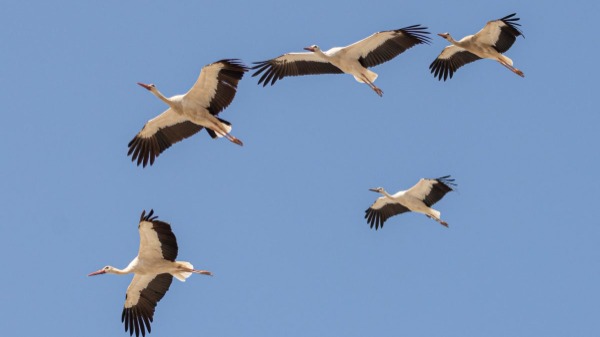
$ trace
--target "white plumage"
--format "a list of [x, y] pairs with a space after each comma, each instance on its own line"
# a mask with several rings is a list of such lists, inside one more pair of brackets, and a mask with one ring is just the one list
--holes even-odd
[[374, 192], [380, 193], [384, 196], [378, 198], [365, 212], [365, 217], [371, 228], [375, 227], [376, 230], [384, 225], [385, 221], [392, 216], [411, 211], [421, 213], [437, 221], [441, 224], [447, 227], [449, 225], [440, 218], [441, 213], [430, 207], [442, 198], [447, 193], [453, 190], [456, 185], [453, 180], [449, 175], [434, 179], [422, 178], [419, 182], [409, 189], [404, 191], [400, 191], [392, 195], [388, 193], [381, 187], [369, 189]]
[[205, 128], [212, 138], [224, 137], [239, 145], [244, 145], [241, 141], [230, 134], [232, 124], [216, 116], [231, 103], [236, 93], [238, 83], [248, 69], [239, 60], [233, 59], [224, 59], [203, 67], [198, 79], [191, 89], [185, 94], [167, 98], [159, 92], [153, 84], [138, 83], [167, 104], [169, 108], [160, 115], [148, 121], [140, 132], [130, 141], [128, 155], [132, 155], [132, 161], [137, 161], [137, 165], [142, 164], [144, 168], [148, 164], [153, 165], [155, 158], [173, 144], [191, 136]]
[[491, 59], [497, 61], [519, 76], [524, 77], [523, 72], [513, 66], [513, 61], [503, 54], [512, 46], [518, 36], [523, 35], [517, 26], [520, 19], [515, 17], [516, 13], [507, 16], [497, 20], [489, 21], [484, 28], [477, 33], [473, 35], [466, 36], [459, 41], [454, 40], [449, 33], [437, 34], [453, 44], [446, 47], [438, 57], [430, 64], [430, 70], [439, 80], [443, 79], [452, 78], [455, 71], [464, 65], [483, 58]]
[[347, 73], [353, 75], [358, 82], [368, 84], [380, 97], [384, 92], [373, 84], [378, 75], [366, 68], [375, 66], [390, 60], [417, 44], [429, 43], [430, 39], [426, 34], [425, 27], [414, 25], [400, 29], [379, 32], [348, 46], [331, 48], [327, 51], [323, 51], [316, 45], [304, 48], [309, 53], [288, 53], [267, 61], [257, 62], [253, 69], [258, 70], [251, 76], [256, 76], [264, 72], [257, 83], [266, 86], [270, 81], [271, 85], [284, 77], [305, 75]]
[[107, 273], [116, 274], [126, 274], [131, 273], [135, 274], [126, 292], [126, 299], [122, 315], [122, 321], [125, 325], [125, 331], [129, 331], [131, 336], [135, 331], [136, 337], [140, 335], [145, 336], [146, 330], [150, 333], [155, 307], [169, 289], [173, 276], [183, 282], [193, 273], [212, 275], [208, 270], [195, 270], [191, 263], [184, 261], [174, 261], [178, 253], [177, 242], [169, 224], [158, 220], [152, 209], [146, 216], [146, 211], [142, 212], [139, 223], [140, 243], [138, 254], [125, 269], [119, 269], [111, 266], [107, 266], [87, 276], [93, 276]]

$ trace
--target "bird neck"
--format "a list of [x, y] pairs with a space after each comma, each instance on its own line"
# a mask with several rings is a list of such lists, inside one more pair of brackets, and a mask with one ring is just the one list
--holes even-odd
[[380, 192], [380, 193], [385, 196], [389, 198], [393, 198], [387, 191], [383, 190]]
[[320, 49], [318, 49], [313, 52], [313, 53], [317, 55], [319, 57], [323, 59], [329, 59], [329, 56], [327, 54], [323, 53], [324, 52]]
[[447, 40], [454, 45], [461, 47], [462, 47], [462, 45], [460, 41], [458, 41], [454, 40], [452, 36], [448, 35]]
[[124, 269], [120, 269], [113, 267], [110, 271], [109, 273], [120, 275], [123, 275], [131, 273], [131, 269], [130, 266], [129, 266]]
[[155, 88], [152, 88], [151, 93], [153, 94], [167, 104], [172, 107], [173, 106], [173, 102], [168, 98], [166, 97]]

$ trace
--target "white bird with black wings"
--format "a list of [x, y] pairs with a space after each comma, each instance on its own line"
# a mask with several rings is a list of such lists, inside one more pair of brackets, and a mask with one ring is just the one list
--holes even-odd
[[157, 216], [153, 216], [154, 213], [152, 209], [146, 216], [146, 211], [142, 212], [139, 223], [140, 245], [138, 254], [125, 269], [119, 269], [111, 266], [107, 266], [87, 276], [93, 276], [107, 273], [114, 274], [126, 274], [131, 273], [135, 274], [126, 292], [126, 299], [122, 314], [122, 321], [125, 325], [125, 331], [129, 331], [131, 336], [135, 331], [136, 337], [140, 335], [145, 336], [146, 330], [150, 333], [155, 309], [157, 304], [169, 289], [173, 276], [183, 282], [194, 273], [208, 275], [213, 275], [207, 270], [195, 270], [191, 263], [183, 261], [174, 261], [178, 253], [177, 241], [168, 223], [157, 220]]
[[167, 98], [157, 90], [154, 84], [138, 83], [167, 104], [169, 108], [158, 116], [148, 121], [143, 128], [128, 144], [129, 150], [127, 155], [132, 155], [132, 161], [137, 161], [137, 165], [142, 164], [144, 168], [148, 163], [153, 164], [155, 159], [159, 155], [173, 144], [191, 136], [205, 128], [212, 138], [225, 137], [237, 145], [244, 145], [241, 141], [230, 134], [232, 128], [229, 122], [217, 117], [220, 112], [230, 105], [236, 93], [238, 83], [248, 68], [236, 59], [224, 59], [203, 67], [197, 81], [186, 94]]
[[408, 49], [418, 44], [429, 43], [427, 28], [419, 25], [415, 25], [399, 29], [379, 32], [348, 46], [331, 48], [327, 51], [323, 51], [316, 45], [304, 48], [309, 53], [288, 53], [267, 61], [255, 62], [256, 66], [251, 68], [256, 71], [252, 76], [256, 76], [264, 72], [257, 83], [266, 86], [269, 82], [272, 86], [276, 81], [289, 76], [347, 73], [353, 75], [358, 82], [365, 83], [381, 97], [384, 92], [373, 84], [378, 75], [374, 72], [367, 69], [391, 60]]
[[514, 17], [516, 13], [507, 16], [497, 20], [489, 21], [484, 28], [474, 35], [469, 35], [456, 42], [448, 33], [437, 34], [453, 44], [445, 47], [439, 56], [430, 65], [430, 70], [439, 80], [451, 78], [455, 72], [462, 66], [480, 59], [485, 58], [495, 60], [519, 76], [524, 77], [523, 72], [513, 66], [513, 61], [503, 54], [513, 45], [517, 37], [524, 35], [518, 28], [520, 19]]
[[448, 228], [448, 224], [440, 218], [441, 213], [431, 207], [455, 187], [454, 179], [448, 175], [436, 179], [422, 178], [419, 182], [409, 189], [405, 191], [400, 191], [391, 196], [381, 187], [369, 189], [371, 191], [383, 194], [383, 196], [378, 198], [365, 212], [365, 217], [371, 228], [375, 227], [376, 230], [384, 225], [385, 221], [389, 218], [396, 215], [407, 212], [416, 212], [421, 213], [435, 220]]

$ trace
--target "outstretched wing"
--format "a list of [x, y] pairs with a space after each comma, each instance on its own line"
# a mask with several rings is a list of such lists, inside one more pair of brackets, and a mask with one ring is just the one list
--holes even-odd
[[191, 89], [184, 95], [183, 104], [187, 101], [192, 101], [197, 105], [205, 107], [211, 114], [216, 115], [229, 106], [234, 98], [237, 91], [237, 86], [244, 74], [248, 69], [239, 59], [224, 59], [205, 66], [202, 69], [198, 79]]
[[200, 131], [203, 127], [188, 120], [183, 116], [178, 114], [169, 108], [163, 113], [147, 122], [142, 129], [128, 144], [129, 149], [127, 155], [132, 155], [132, 161], [137, 161], [138, 167], [141, 163], [144, 167], [149, 163], [151, 166], [159, 155], [173, 144], [191, 136]]
[[158, 261], [162, 260], [175, 261], [178, 253], [178, 247], [176, 238], [169, 224], [163, 221], [157, 220], [157, 216], [153, 216], [155, 212], [152, 210], [146, 215], [145, 211], [142, 213], [138, 227], [140, 235], [140, 245], [138, 255], [138, 259], [144, 261]]
[[518, 29], [519, 23], [516, 22], [520, 20], [520, 18], [513, 17], [517, 14], [513, 13], [500, 19], [489, 21], [479, 32], [475, 34], [473, 38], [480, 43], [493, 46], [499, 53], [503, 53], [510, 49], [518, 36], [523, 36], [522, 32]]
[[385, 31], [375, 33], [368, 37], [344, 48], [348, 57], [358, 59], [363, 67], [372, 67], [388, 61], [416, 45], [421, 44], [428, 44], [431, 39], [426, 34], [431, 34], [426, 31], [427, 27], [423, 27], [419, 25], [412, 25], [401, 29]]
[[137, 337], [141, 334], [144, 337], [147, 330], [150, 334], [155, 308], [158, 302], [162, 299], [169, 288], [173, 278], [169, 273], [155, 275], [145, 275], [135, 274], [126, 292], [126, 299], [122, 315], [122, 321], [125, 326], [125, 332], [129, 331], [131, 336], [135, 333]]
[[453, 45], [451, 45], [444, 48], [440, 55], [433, 61], [429, 67], [432, 74], [440, 80], [446, 81], [447, 78], [452, 78], [453, 74], [462, 66], [480, 59], [478, 56], [460, 47]]
[[445, 196], [446, 193], [453, 191], [453, 187], [455, 187], [454, 179], [448, 175], [439, 178], [433, 179], [426, 178], [420, 179], [418, 183], [405, 192], [406, 194], [410, 194], [422, 200], [429, 208]]
[[259, 80], [258, 84], [263, 84], [263, 88], [270, 82], [272, 86], [276, 81], [285, 77], [294, 76], [325, 74], [334, 74], [343, 73], [339, 68], [328, 62], [323, 60], [313, 53], [288, 53], [267, 61], [255, 62], [255, 66], [250, 68], [257, 71], [251, 76], [255, 77], [263, 73]]
[[380, 227], [382, 228], [385, 221], [389, 218], [396, 215], [410, 211], [409, 209], [399, 203], [395, 203], [391, 200], [385, 197], [379, 197], [365, 212], [365, 220], [366, 218], [368, 223], [372, 229], [374, 225], [376, 230]]

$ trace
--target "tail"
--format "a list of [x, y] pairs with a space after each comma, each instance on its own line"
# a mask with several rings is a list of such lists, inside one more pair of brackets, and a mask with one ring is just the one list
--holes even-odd
[[[224, 128], [227, 132], [228, 133], [230, 133], [232, 129], [231, 123], [227, 121], [217, 117], [218, 120], [222, 123]], [[225, 135], [208, 128], [206, 128], [207, 131], [211, 137], [212, 138], [220, 138], [225, 136]]]
[[508, 57], [502, 54], [500, 54], [498, 58], [505, 63], [511, 66], [513, 66], [513, 60]]
[[[192, 271], [177, 271], [170, 274], [174, 276], [174, 277], [183, 282], [192, 275]], [[176, 261], [178, 270], [179, 269], [190, 270], [194, 270], [194, 268], [192, 264], [188, 262], [184, 261]]]
[[430, 207], [430, 213], [429, 215], [433, 217], [435, 219], [440, 219], [441, 215], [441, 212], [434, 209], [431, 209]]
[[[378, 76], [379, 75], [374, 72], [368, 69], [366, 69], [366, 71], [364, 74], [364, 75], [372, 84], [377, 78]], [[355, 80], [359, 82], [360, 83], [365, 83], [364, 80], [361, 79], [356, 76], [354, 76]]]
[[441, 212], [430, 208], [428, 214], [425, 214], [429, 217], [432, 218], [438, 222], [442, 225], [446, 227], [448, 227], [448, 223], [442, 220], [441, 219]]

